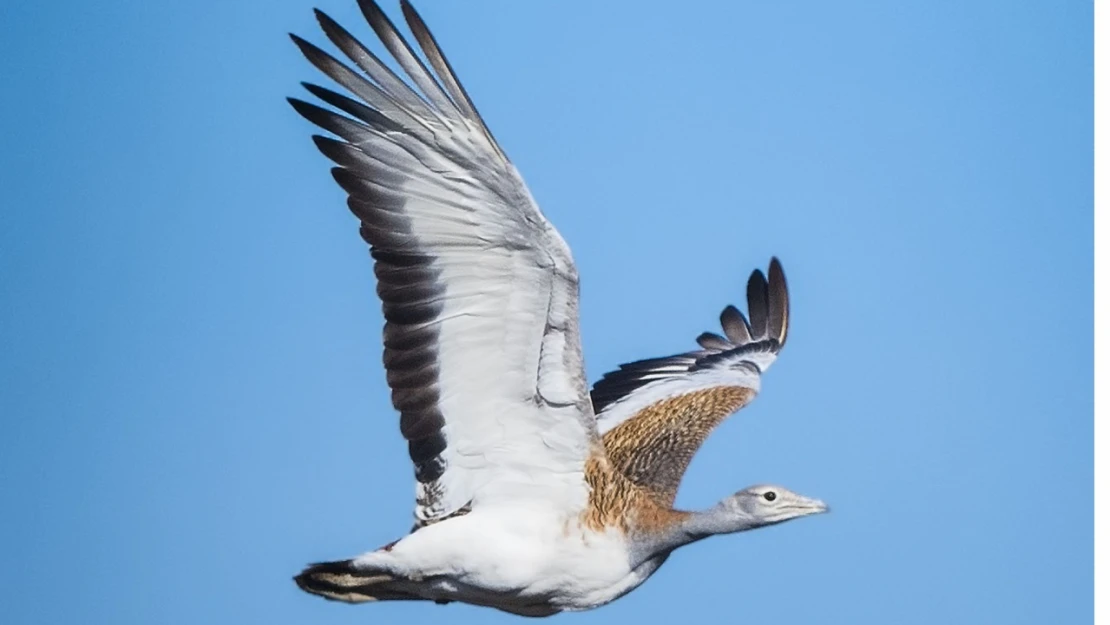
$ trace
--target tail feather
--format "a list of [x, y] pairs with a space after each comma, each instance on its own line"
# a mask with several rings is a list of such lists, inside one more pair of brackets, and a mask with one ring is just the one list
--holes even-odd
[[380, 571], [356, 569], [350, 560], [312, 564], [293, 579], [302, 590], [331, 600], [349, 603], [361, 603], [373, 601], [396, 600], [418, 600], [422, 598], [394, 587], [398, 580], [391, 575]]

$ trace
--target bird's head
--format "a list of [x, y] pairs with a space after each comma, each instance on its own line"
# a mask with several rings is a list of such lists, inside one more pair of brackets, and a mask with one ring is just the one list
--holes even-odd
[[827, 512], [829, 508], [824, 502], [800, 495], [782, 487], [773, 485], [758, 485], [744, 489], [725, 499], [718, 505], [725, 511], [745, 520], [751, 528], [778, 523], [805, 516]]

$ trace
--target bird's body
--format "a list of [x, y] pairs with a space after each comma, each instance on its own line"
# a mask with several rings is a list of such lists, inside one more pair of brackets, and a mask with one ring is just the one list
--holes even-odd
[[[600, 449], [570, 497], [555, 499], [540, 493], [533, 497], [523, 492], [509, 500], [479, 507], [471, 511], [420, 528], [388, 546], [347, 561], [323, 564], [307, 572], [326, 581], [329, 575], [347, 575], [356, 570], [363, 580], [383, 577], [366, 591], [380, 590], [381, 582], [388, 581], [392, 598], [407, 598], [407, 594], [442, 602], [457, 601], [488, 606], [523, 615], [540, 616], [601, 606], [627, 593], [649, 578], [670, 553], [652, 551], [648, 538], [665, 536], [664, 526], [677, 530], [686, 514], [661, 505], [609, 464], [604, 451]], [[382, 598], [374, 595], [358, 596], [357, 592], [342, 598], [354, 602]]]
[[705, 511], [674, 510], [675, 493], [691, 458], [712, 429], [758, 394], [761, 377], [785, 344], [789, 314], [785, 275], [776, 259], [767, 272], [753, 271], [746, 288], [750, 321], [730, 305], [720, 316], [725, 335], [702, 334], [698, 351], [625, 364], [588, 390], [578, 329], [578, 273], [566, 242], [540, 212], [522, 179], [488, 130], [421, 18], [402, 0], [404, 15], [432, 69], [423, 63], [373, 0], [358, 2], [371, 27], [416, 88], [410, 87], [352, 35], [322, 13], [317, 14], [326, 35], [354, 65], [354, 69], [300, 38], [293, 38], [309, 61], [359, 99], [306, 83], [310, 92], [346, 115], [291, 98], [301, 115], [339, 138], [313, 137], [319, 149], [338, 166], [332, 170], [371, 250], [385, 321], [383, 363], [417, 478], [413, 531], [393, 543], [355, 558], [312, 565], [295, 578], [301, 589], [331, 599], [354, 603], [385, 600], [460, 601], [533, 617], [602, 606], [639, 586], [678, 548], [709, 536], [737, 532], [825, 511], [825, 504], [774, 486], [750, 486]]
[[394, 585], [395, 590], [441, 601], [460, 601], [529, 616], [544, 616], [567, 610], [581, 610], [603, 605], [637, 587], [658, 567], [658, 560], [635, 563], [630, 560], [630, 538], [617, 528], [594, 529], [585, 525], [583, 515], [552, 506], [547, 500], [523, 500], [506, 506], [485, 508], [423, 528], [398, 541], [389, 551], [375, 551], [355, 559], [353, 566], [387, 571], [403, 579], [416, 572], [420, 582]]

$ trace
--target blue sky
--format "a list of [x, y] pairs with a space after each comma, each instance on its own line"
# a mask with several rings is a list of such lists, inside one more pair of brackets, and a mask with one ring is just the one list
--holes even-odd
[[[603, 610], [558, 619], [586, 623], [688, 619], [760, 623], [1080, 623], [1092, 617], [1092, 47], [1090, 2], [998, 1], [601, 3], [476, 1], [418, 4], [489, 124], [574, 252], [582, 277], [582, 320], [588, 372], [593, 380], [620, 362], [687, 350], [727, 303], [741, 303], [747, 273], [777, 254], [786, 268], [792, 295], [792, 337], [755, 403], [718, 430], [694, 461], [678, 503], [700, 507], [751, 483], [772, 481], [829, 501], [834, 513], [687, 547], [637, 591]], [[289, 578], [308, 562], [349, 556], [384, 543], [408, 529], [412, 478], [380, 365], [380, 314], [366, 250], [304, 122], [283, 101], [317, 76], [285, 36], [291, 30], [321, 44], [309, 3], [299, 2], [4, 2], [0, 14], [0, 417], [0, 549], [0, 623], [229, 623], [508, 623], [513, 617], [465, 606], [330, 604], [298, 592]], [[367, 34], [353, 0], [327, 0], [319, 5], [358, 34]]]

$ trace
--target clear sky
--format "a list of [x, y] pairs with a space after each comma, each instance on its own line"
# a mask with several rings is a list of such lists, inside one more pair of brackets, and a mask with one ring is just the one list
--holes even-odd
[[[582, 323], [588, 372], [592, 380], [621, 362], [687, 350], [727, 303], [742, 304], [745, 276], [777, 254], [786, 268], [793, 304], [790, 340], [755, 403], [720, 428], [697, 457], [678, 496], [682, 506], [704, 506], [752, 482], [775, 482], [830, 502], [833, 513], [684, 548], [638, 591], [599, 611], [559, 619], [566, 622], [885, 623], [1082, 623], [1092, 617], [1092, 11], [1090, 2], [796, 0], [788, 2], [423, 2], [417, 3], [489, 124], [574, 252], [582, 277]], [[13, 624], [384, 623], [504, 623], [515, 617], [466, 606], [332, 604], [299, 592], [289, 579], [308, 562], [346, 557], [380, 545], [408, 530], [412, 503], [411, 472], [380, 364], [381, 317], [366, 249], [305, 123], [283, 100], [317, 75], [285, 36], [291, 30], [323, 44], [308, 2], [65, 1], [0, 4], [0, 513], [0, 622]], [[352, 0], [327, 0], [319, 5], [361, 36], [369, 34]]]

